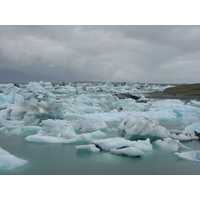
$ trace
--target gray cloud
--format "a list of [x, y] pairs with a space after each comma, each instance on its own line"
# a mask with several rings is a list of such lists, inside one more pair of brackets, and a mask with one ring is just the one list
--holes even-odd
[[15, 82], [39, 81], [40, 80], [57, 82], [58, 81], [104, 81], [108, 80], [113, 81], [117, 81], [175, 83], [187, 82], [188, 83], [199, 82], [199, 78], [200, 70], [199, 66], [200, 62], [200, 26], [0, 26], [0, 68], [1, 74], [0, 78], [7, 76], [7, 82], [12, 82], [15, 73]]

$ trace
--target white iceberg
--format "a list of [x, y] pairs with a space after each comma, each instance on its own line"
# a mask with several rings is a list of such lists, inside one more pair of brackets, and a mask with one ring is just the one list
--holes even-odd
[[109, 138], [97, 140], [92, 141], [91, 143], [96, 145], [99, 148], [104, 151], [110, 151], [112, 149], [116, 149], [124, 147], [128, 147], [132, 146], [139, 149], [143, 151], [148, 151], [152, 150], [152, 146], [149, 139], [146, 139], [144, 142], [143, 140], [133, 141], [127, 140], [123, 138], [118, 138], [114, 137], [116, 138]]
[[6, 91], [2, 94], [0, 92], [0, 105], [3, 104], [10, 103], [8, 104], [21, 103], [24, 101], [24, 97], [22, 95], [18, 94], [12, 90], [10, 89]]
[[106, 133], [99, 130], [89, 133], [85, 133], [78, 135], [77, 134], [76, 140], [79, 141], [91, 141], [97, 139], [101, 139], [107, 137], [107, 134]]
[[68, 123], [72, 125], [72, 127], [76, 130], [78, 130], [82, 132], [88, 132], [98, 130], [103, 130], [107, 128], [107, 124], [104, 121], [96, 119], [85, 119], [79, 118], [81, 119], [77, 119], [73, 121], [69, 122]]
[[139, 157], [143, 155], [145, 153], [139, 149], [135, 147], [127, 147], [125, 148], [115, 149], [111, 149], [110, 152], [117, 155], [123, 155], [133, 157]]
[[175, 140], [170, 138], [165, 138], [162, 140], [156, 140], [154, 143], [159, 146], [166, 150], [175, 151], [179, 151], [181, 149], [189, 149], [189, 148], [182, 144], [181, 144], [179, 140]]
[[178, 139], [182, 141], [192, 140], [197, 139], [199, 139], [200, 135], [200, 123], [198, 122], [199, 123], [194, 123], [185, 127], [185, 128], [182, 132], [175, 134], [173, 134], [173, 138]]
[[129, 140], [127, 140], [123, 138], [108, 138], [104, 139], [96, 140], [92, 141], [92, 144], [94, 144], [99, 148], [104, 151], [109, 151], [113, 148], [120, 148], [126, 146], [131, 146], [132, 144], [133, 143]]
[[29, 142], [44, 143], [60, 143], [65, 144], [77, 142], [77, 140], [75, 138], [69, 139], [64, 138], [60, 137], [51, 136], [39, 134], [34, 134], [36, 135], [31, 135], [26, 137], [25, 140], [27, 140]]
[[121, 136], [131, 140], [136, 139], [140, 139], [138, 138], [144, 139], [148, 138], [152, 139], [165, 138], [171, 135], [170, 134], [164, 127], [163, 127], [159, 125], [158, 121], [152, 118], [140, 117], [136, 117], [135, 115], [129, 114], [128, 114], [118, 127], [118, 131]]
[[48, 91], [42, 87], [39, 83], [35, 82], [29, 82], [26, 86], [27, 91], [30, 92], [41, 92], [42, 93]]
[[93, 144], [88, 144], [90, 145], [82, 145], [76, 146], [76, 149], [81, 150], [88, 150], [94, 152], [98, 152], [101, 150], [98, 148]]
[[151, 151], [153, 148], [151, 142], [150, 144], [150, 140], [148, 137], [146, 140], [142, 140], [132, 141], [132, 145], [137, 148], [143, 151]]
[[180, 153], [176, 152], [175, 155], [177, 155], [179, 158], [192, 161], [200, 162], [200, 150], [195, 151], [183, 152]]
[[0, 147], [0, 169], [4, 170], [8, 170], [23, 166], [24, 165], [28, 163], [28, 161], [18, 158], [13, 155], [11, 155], [11, 154]]
[[63, 120], [55, 120], [49, 119], [47, 120], [43, 120], [42, 123], [42, 130], [41, 130], [37, 133], [43, 135], [48, 136], [61, 137], [67, 139], [75, 138], [76, 136], [76, 134], [72, 126], [65, 121]]
[[195, 131], [200, 133], [200, 122], [196, 122], [198, 123], [194, 123], [185, 127], [186, 128], [182, 131], [185, 132], [194, 132]]

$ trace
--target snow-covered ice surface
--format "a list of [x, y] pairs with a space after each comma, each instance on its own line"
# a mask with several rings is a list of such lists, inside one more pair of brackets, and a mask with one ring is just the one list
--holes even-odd
[[[140, 157], [147, 159], [158, 152], [167, 152], [171, 155], [176, 155], [180, 157], [190, 157], [195, 154], [198, 158], [198, 149], [187, 148], [188, 142], [198, 141], [200, 134], [200, 104], [197, 100], [184, 101], [173, 99], [162, 100], [154, 99], [148, 99], [145, 93], [150, 92], [160, 91], [172, 86], [168, 85], [159, 85], [135, 83], [113, 83], [109, 82], [103, 83], [54, 83], [40, 81], [39, 83], [35, 82], [31, 82], [25, 85], [21, 84], [0, 84], [0, 135], [2, 139], [0, 146], [5, 145], [2, 138], [6, 138], [15, 141], [19, 140], [29, 148], [35, 146], [38, 150], [41, 148], [45, 150], [47, 144], [62, 145], [63, 143], [63, 148], [73, 148], [75, 152], [74, 157], [82, 155], [103, 156], [103, 160], [111, 158], [122, 158], [129, 157], [139, 163], [139, 158], [131, 158], [134, 157]], [[18, 155], [23, 154], [26, 152], [20, 151]], [[196, 158], [191, 160], [199, 161]], [[17, 145], [13, 145], [13, 149]]]

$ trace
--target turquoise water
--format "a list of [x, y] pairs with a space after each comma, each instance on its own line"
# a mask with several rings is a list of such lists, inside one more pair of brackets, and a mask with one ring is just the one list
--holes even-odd
[[[81, 150], [77, 151], [74, 144], [43, 144], [29, 143], [22, 137], [7, 136], [0, 133], [0, 146], [10, 153], [18, 157], [30, 161], [22, 167], [16, 168], [12, 170], [0, 170], [0, 174], [13, 175], [173, 175], [200, 175], [200, 163], [189, 161], [179, 159], [173, 152], [164, 150], [158, 147], [153, 145], [153, 150], [145, 154], [143, 157], [135, 158], [119, 156], [106, 152], [102, 152], [94, 153]], [[182, 143], [187, 146], [192, 150], [196, 150], [200, 149], [200, 144], [199, 140], [195, 140]]]

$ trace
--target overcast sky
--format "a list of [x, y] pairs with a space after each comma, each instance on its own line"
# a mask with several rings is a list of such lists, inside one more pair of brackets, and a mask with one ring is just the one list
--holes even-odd
[[66, 81], [119, 81], [136, 82], [159, 83], [195, 83], [200, 82], [200, 26], [138, 26], [134, 25], [130, 26], [60, 26], [0, 26], [0, 82], [11, 82], [48, 81], [57, 82]]

